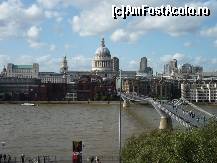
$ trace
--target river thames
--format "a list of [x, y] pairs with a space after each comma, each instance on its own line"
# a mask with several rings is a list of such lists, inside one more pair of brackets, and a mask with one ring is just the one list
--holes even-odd
[[[118, 155], [119, 146], [118, 139], [118, 128], [119, 104], [43, 104], [34, 107], [30, 106], [23, 106], [16, 104], [0, 104], [0, 142], [5, 142], [5, 146], [1, 146], [2, 153], [9, 153], [16, 156], [19, 156], [23, 153], [28, 156], [47, 155], [55, 155], [58, 159], [67, 160], [71, 160], [72, 148], [72, 140], [82, 140], [84, 145], [83, 148], [83, 155], [88, 156], [102, 156], [109, 157]], [[159, 115], [150, 105], [133, 105], [127, 109], [122, 109], [122, 145], [127, 138], [133, 135], [137, 135], [142, 132], [146, 132], [159, 127]], [[206, 110], [217, 115], [217, 106], [205, 106]], [[180, 128], [181, 126], [173, 122], [174, 128]]]

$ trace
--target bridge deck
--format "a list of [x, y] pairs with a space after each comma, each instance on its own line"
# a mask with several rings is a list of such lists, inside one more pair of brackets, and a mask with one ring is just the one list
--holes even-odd
[[185, 99], [174, 100], [169, 102], [165, 102], [157, 101], [152, 98], [148, 97], [140, 96], [133, 94], [121, 93], [121, 96], [123, 100], [127, 100], [137, 102], [147, 102], [152, 105], [155, 109], [160, 115], [161, 116], [168, 116], [175, 120], [179, 123], [185, 127], [189, 128], [194, 127], [200, 127], [205, 125], [208, 119], [215, 116], [201, 108], [193, 104]]

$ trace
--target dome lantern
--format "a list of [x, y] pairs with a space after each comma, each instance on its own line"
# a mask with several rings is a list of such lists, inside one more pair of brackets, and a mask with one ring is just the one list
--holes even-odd
[[100, 47], [96, 49], [96, 56], [94, 57], [99, 58], [111, 58], [110, 52], [108, 48], [105, 46], [105, 42], [104, 38], [102, 38]]
[[101, 47], [105, 47], [105, 43], [104, 38], [102, 38], [101, 43]]

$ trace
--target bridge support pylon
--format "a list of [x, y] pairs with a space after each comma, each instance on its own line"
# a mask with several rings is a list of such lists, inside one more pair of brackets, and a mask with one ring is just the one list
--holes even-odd
[[172, 130], [172, 119], [169, 117], [165, 116], [161, 116], [160, 120], [160, 124], [159, 129], [163, 130], [167, 129], [165, 130]]
[[125, 108], [130, 106], [130, 102], [128, 100], [124, 100], [123, 104], [123, 108]]

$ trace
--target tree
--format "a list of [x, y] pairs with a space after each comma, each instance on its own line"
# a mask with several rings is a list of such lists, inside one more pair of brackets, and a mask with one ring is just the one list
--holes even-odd
[[193, 129], [190, 131], [162, 131], [156, 130], [149, 133], [144, 133], [136, 137], [134, 136], [129, 139], [125, 145], [122, 151], [122, 159], [124, 163], [200, 163], [217, 162], [217, 122], [212, 120], [209, 124], [202, 128], [197, 129]]

